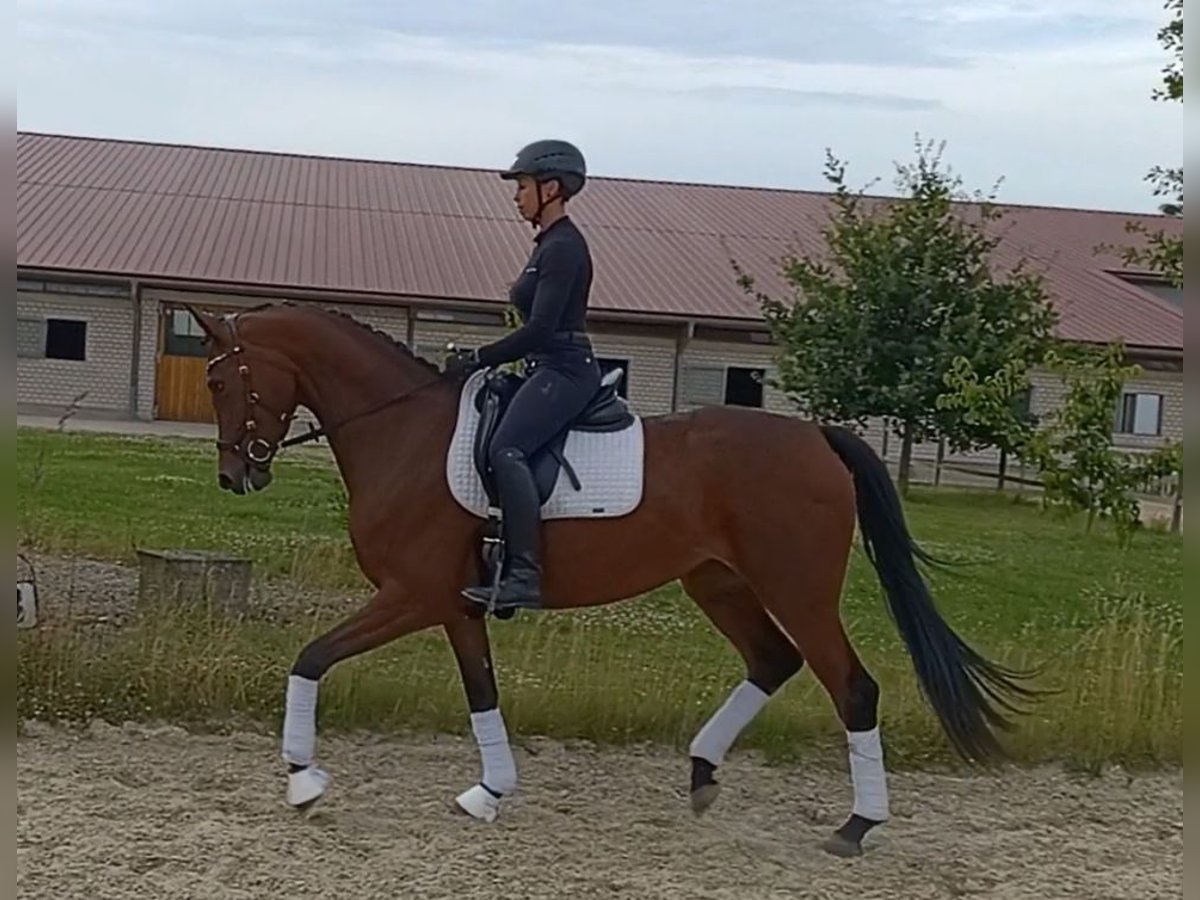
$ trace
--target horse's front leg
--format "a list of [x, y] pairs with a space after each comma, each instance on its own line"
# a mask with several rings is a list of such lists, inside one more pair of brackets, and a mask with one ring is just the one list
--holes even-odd
[[456, 802], [460, 809], [479, 820], [491, 822], [497, 818], [502, 797], [515, 791], [517, 784], [517, 775], [504, 721], [498, 705], [498, 695], [485, 620], [482, 616], [456, 619], [444, 626], [459, 667], [468, 703], [472, 728], [481, 755], [482, 773], [479, 782], [458, 796]]
[[289, 768], [287, 799], [289, 804], [302, 810], [309, 808], [325, 793], [330, 777], [315, 765], [316, 713], [319, 682], [322, 676], [338, 662], [378, 647], [390, 641], [436, 624], [441, 617], [432, 604], [416, 600], [394, 583], [383, 585], [363, 608], [309, 643], [298, 655], [288, 679], [282, 739], [282, 755]]

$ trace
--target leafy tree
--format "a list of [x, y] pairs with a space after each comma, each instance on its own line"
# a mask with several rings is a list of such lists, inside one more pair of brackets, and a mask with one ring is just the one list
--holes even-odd
[[1024, 359], [1009, 360], [998, 370], [981, 378], [965, 357], [957, 357], [944, 377], [944, 382], [951, 390], [939, 396], [936, 402], [939, 409], [958, 411], [959, 430], [979, 436], [980, 443], [998, 449], [1000, 453], [1000, 475], [997, 488], [1003, 489], [1007, 464], [1010, 458], [1022, 458], [1036, 430], [1037, 420], [1030, 407], [1031, 387], [1028, 361]]
[[959, 359], [945, 378], [949, 389], [939, 400], [940, 406], [960, 410], [964, 416], [981, 422], [1010, 441], [1017, 454], [1040, 469], [1047, 504], [1086, 513], [1089, 531], [1098, 516], [1112, 519], [1121, 543], [1126, 545], [1139, 524], [1139, 508], [1133, 494], [1153, 480], [1182, 472], [1182, 447], [1176, 444], [1147, 453], [1122, 453], [1113, 447], [1114, 416], [1127, 379], [1141, 372], [1138, 366], [1125, 364], [1123, 347], [1117, 342], [1099, 351], [1065, 345], [1047, 354], [1046, 367], [1062, 377], [1068, 387], [1062, 405], [1037, 426], [1015, 412], [1013, 400], [1028, 388], [1028, 369], [1017, 361], [981, 379], [966, 359]]
[[[1132, 265], [1143, 265], [1167, 278], [1175, 287], [1183, 288], [1183, 240], [1181, 236], [1169, 235], [1163, 229], [1151, 230], [1141, 223], [1130, 222], [1126, 227], [1127, 232], [1140, 234], [1145, 238], [1144, 247], [1122, 247], [1121, 254], [1126, 263]], [[1160, 29], [1157, 36], [1160, 43], [1171, 55], [1171, 59], [1162, 70], [1161, 85], [1152, 91], [1152, 98], [1159, 101], [1183, 103], [1183, 0], [1166, 0], [1164, 7], [1171, 15], [1170, 21]], [[1160, 211], [1174, 217], [1183, 217], [1183, 166], [1170, 168], [1154, 166], [1145, 178], [1153, 185], [1154, 196], [1171, 198], [1160, 204]]]
[[[778, 385], [800, 409], [817, 418], [861, 424], [873, 416], [891, 420], [901, 443], [899, 478], [901, 492], [907, 492], [913, 443], [944, 434], [958, 448], [994, 440], [981, 421], [967, 422], [955, 408], [939, 408], [935, 402], [945, 387], [943, 379], [957, 357], [965, 357], [976, 372], [998, 372], [1008, 361], [1040, 359], [1056, 322], [1040, 276], [1027, 270], [1023, 260], [999, 279], [991, 271], [993, 252], [1002, 237], [996, 224], [1002, 216], [989, 199], [976, 195], [973, 202], [961, 192], [961, 180], [941, 168], [942, 144], [936, 150], [918, 141], [915, 165], [897, 165], [897, 187], [904, 195], [899, 201], [869, 198], [846, 187], [845, 165], [827, 153], [825, 176], [834, 188], [823, 253], [787, 257], [781, 272], [796, 294], [786, 302], [755, 292], [778, 349]], [[752, 293], [754, 282], [735, 264], [744, 288]]]

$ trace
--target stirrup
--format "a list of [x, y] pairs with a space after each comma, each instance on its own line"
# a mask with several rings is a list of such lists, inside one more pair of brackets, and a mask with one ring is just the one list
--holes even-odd
[[518, 609], [540, 610], [544, 608], [540, 601], [532, 601], [526, 598], [501, 604], [498, 600], [500, 592], [499, 583], [497, 582], [489, 587], [480, 586], [467, 588], [461, 591], [462, 596], [483, 607], [498, 618], [509, 618]]

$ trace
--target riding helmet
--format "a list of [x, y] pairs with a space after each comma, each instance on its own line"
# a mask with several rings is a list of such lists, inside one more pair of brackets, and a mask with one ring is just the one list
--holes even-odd
[[586, 164], [582, 152], [570, 142], [554, 139], [546, 139], [533, 142], [521, 149], [508, 169], [501, 173], [501, 178], [510, 180], [522, 175], [530, 176], [539, 181], [558, 179], [562, 185], [565, 197], [571, 197], [581, 191], [586, 181]]

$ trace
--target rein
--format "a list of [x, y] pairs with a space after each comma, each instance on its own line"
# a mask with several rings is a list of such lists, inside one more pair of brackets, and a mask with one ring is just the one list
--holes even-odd
[[327, 437], [346, 424], [373, 414], [405, 400], [426, 388], [441, 382], [440, 376], [412, 387], [379, 404], [354, 414], [327, 427], [315, 428], [310, 424], [307, 432], [275, 443], [258, 436], [245, 440], [251, 435], [256, 435], [258, 426], [255, 417], [255, 409], [263, 409], [285, 425], [285, 434], [296, 414], [294, 409], [291, 413], [270, 411], [261, 401], [261, 396], [252, 388], [250, 368], [243, 356], [243, 348], [237, 332], [236, 321], [239, 313], [224, 317], [231, 339], [231, 349], [212, 358], [206, 366], [206, 372], [228, 358], [236, 358], [243, 387], [246, 418], [235, 440], [216, 440], [216, 446], [222, 450], [238, 451], [250, 462], [260, 466], [267, 466], [281, 449], [316, 440], [323, 436]]
[[280, 449], [316, 440], [323, 436], [328, 436], [334, 431], [351, 422], [383, 410], [404, 400], [424, 389], [440, 382], [442, 378], [436, 378], [430, 381], [420, 383], [381, 403], [346, 418], [327, 427], [315, 428], [310, 424], [307, 432], [300, 435], [285, 439], [278, 444]]

